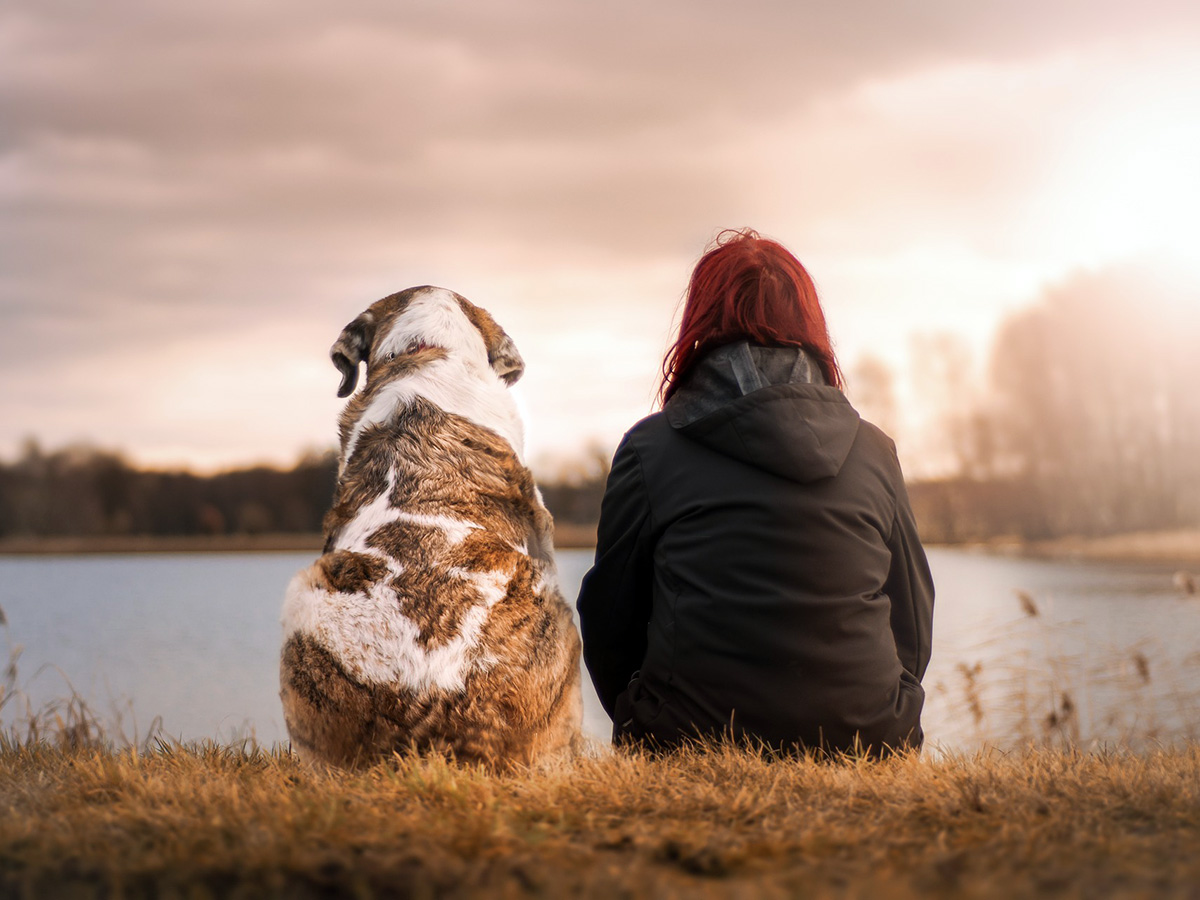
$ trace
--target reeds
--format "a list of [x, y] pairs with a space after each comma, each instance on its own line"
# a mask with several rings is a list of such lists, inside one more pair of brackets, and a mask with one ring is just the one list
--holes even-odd
[[1011, 750], [1033, 745], [1086, 749], [1116, 747], [1138, 751], [1175, 743], [1185, 744], [1200, 741], [1200, 651], [1173, 659], [1160, 642], [1149, 638], [1129, 645], [1089, 646], [1078, 641], [1077, 622], [1053, 621], [1051, 597], [1038, 597], [1025, 589], [1012, 593], [1020, 616], [1000, 625], [991, 625], [976, 649], [980, 658], [957, 661], [950, 678], [940, 676], [927, 685], [926, 730], [935, 749], [972, 747]]
[[29, 695], [21, 686], [19, 662], [23, 647], [13, 642], [4, 611], [0, 607], [0, 627], [5, 633], [5, 664], [3, 678], [0, 682], [0, 749], [5, 751], [22, 746], [45, 744], [67, 750], [87, 748], [149, 748], [165, 741], [161, 717], [154, 717], [145, 733], [140, 732], [130, 702], [114, 704], [110, 716], [102, 717], [74, 687], [64, 672], [57, 670], [64, 683], [64, 696], [34, 707]]

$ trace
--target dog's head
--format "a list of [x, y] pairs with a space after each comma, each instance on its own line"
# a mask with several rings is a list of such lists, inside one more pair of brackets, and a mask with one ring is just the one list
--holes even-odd
[[350, 396], [357, 383], [360, 363], [367, 362], [367, 380], [371, 380], [376, 372], [385, 373], [394, 369], [409, 370], [424, 363], [455, 356], [483, 372], [490, 371], [510, 386], [523, 375], [524, 363], [514, 343], [488, 312], [450, 290], [421, 285], [378, 300], [345, 327], [330, 351], [331, 359], [342, 375], [338, 397]]

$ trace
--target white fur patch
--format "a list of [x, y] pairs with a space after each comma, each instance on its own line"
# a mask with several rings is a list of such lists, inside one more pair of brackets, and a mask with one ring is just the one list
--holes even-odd
[[443, 515], [423, 514], [398, 512], [393, 521], [411, 523], [434, 529], [440, 530], [447, 543], [452, 546], [462, 543], [473, 531], [480, 530], [482, 526], [470, 521]]
[[297, 632], [307, 634], [332, 653], [354, 679], [362, 683], [424, 691], [434, 688], [452, 692], [464, 690], [466, 676], [474, 669], [485, 669], [487, 660], [476, 652], [490, 606], [486, 603], [474, 606], [463, 617], [458, 635], [432, 649], [421, 645], [418, 626], [400, 612], [395, 595], [386, 586], [375, 584], [368, 592], [346, 593], [325, 591], [314, 584], [310, 569], [296, 575], [288, 589], [284, 610], [284, 639]]
[[418, 398], [426, 399], [437, 407], [496, 433], [509, 443], [519, 460], [523, 460], [523, 426], [514, 400], [505, 383], [489, 365], [486, 348], [481, 334], [449, 292], [441, 289], [430, 289], [413, 300], [385, 336], [377, 339], [376, 353], [403, 353], [411, 342], [418, 341], [444, 349], [449, 356], [424, 366], [414, 373], [383, 386], [354, 424], [342, 452], [342, 468], [352, 456], [362, 432], [370, 426], [386, 424], [401, 410]]
[[[421, 645], [418, 626], [401, 612], [405, 602], [385, 583], [375, 583], [366, 591], [350, 593], [326, 590], [316, 565], [295, 575], [287, 590], [282, 617], [284, 640], [298, 631], [312, 637], [336, 656], [352, 677], [362, 682], [424, 691], [432, 688], [460, 692], [470, 671], [487, 669], [496, 659], [479, 653], [480, 637], [490, 609], [506, 595], [511, 575], [505, 571], [476, 571], [454, 568], [446, 570], [446, 578], [469, 582], [474, 588], [479, 601], [464, 614], [457, 635], [433, 648]], [[445, 516], [406, 513], [389, 505], [396, 473], [389, 473], [388, 486], [343, 529], [337, 548], [370, 555], [383, 561], [394, 575], [403, 572], [402, 563], [367, 544], [367, 539], [379, 528], [396, 521], [409, 521], [440, 528], [450, 543], [458, 543], [479, 525]]]
[[467, 317], [454, 294], [442, 288], [429, 288], [414, 297], [391, 327], [387, 334], [376, 337], [373, 353], [380, 355], [403, 353], [411, 342], [415, 341], [446, 349], [451, 356], [461, 359], [476, 373], [492, 372], [485, 343], [477, 327]]
[[395, 470], [390, 470], [386, 487], [374, 500], [362, 507], [351, 521], [344, 526], [334, 545], [335, 549], [377, 556], [391, 560], [367, 545], [367, 540], [381, 528], [395, 521], [400, 514], [400, 510], [390, 504], [395, 482]]
[[397, 522], [406, 522], [440, 530], [449, 545], [458, 545], [473, 531], [481, 527], [477, 523], [444, 515], [412, 513], [391, 506], [391, 497], [395, 482], [395, 469], [389, 471], [387, 485], [380, 495], [359, 510], [353, 519], [345, 525], [334, 544], [333, 549], [372, 555], [381, 558], [392, 568], [397, 565], [391, 557], [368, 545], [368, 539], [382, 527]]
[[343, 465], [351, 458], [362, 432], [371, 426], [387, 424], [401, 410], [418, 398], [424, 398], [445, 412], [457, 415], [494, 432], [508, 442], [519, 459], [523, 459], [523, 429], [512, 398], [502, 380], [493, 374], [482, 377], [469, 374], [460, 360], [449, 358], [431, 363], [413, 374], [384, 386], [359, 417], [349, 435], [343, 453]]

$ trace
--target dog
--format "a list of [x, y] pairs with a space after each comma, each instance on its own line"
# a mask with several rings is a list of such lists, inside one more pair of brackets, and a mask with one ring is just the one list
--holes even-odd
[[281, 698], [291, 745], [307, 761], [341, 767], [361, 767], [394, 752], [433, 752], [492, 767], [540, 764], [573, 755], [581, 742], [580, 641], [570, 610], [557, 587], [550, 516], [522, 458], [523, 426], [508, 388], [522, 376], [525, 366], [512, 340], [486, 311], [447, 289], [422, 285], [380, 299], [346, 326], [329, 352], [342, 377], [339, 397], [353, 394], [364, 361], [366, 382], [341, 413], [339, 471], [332, 508], [324, 521], [324, 554], [290, 581], [282, 613]]

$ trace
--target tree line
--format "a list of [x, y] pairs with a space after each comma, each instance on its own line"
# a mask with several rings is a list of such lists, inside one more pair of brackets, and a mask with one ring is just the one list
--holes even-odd
[[0, 466], [0, 536], [208, 535], [318, 532], [332, 496], [337, 464], [334, 453], [306, 454], [289, 470], [258, 466], [205, 476], [187, 471], [157, 471], [138, 468], [118, 453], [85, 446], [73, 446], [48, 452], [29, 440], [16, 462]]
[[[0, 464], [0, 537], [250, 535], [319, 533], [332, 499], [337, 470], [337, 457], [334, 451], [304, 454], [291, 469], [258, 466], [205, 475], [184, 471], [161, 471], [141, 469], [116, 452], [78, 445], [47, 452], [30, 439], [14, 462]], [[564, 471], [557, 480], [541, 485], [548, 506], [558, 521], [586, 525], [596, 522], [608, 464], [591, 459], [588, 464]]]
[[[1076, 276], [1044, 294], [1037, 304], [1011, 315], [996, 333], [981, 390], [964, 390], [976, 360], [954, 340], [926, 340], [919, 345], [925, 390], [934, 398], [938, 413], [929, 428], [940, 440], [950, 464], [940, 476], [908, 485], [923, 536], [931, 542], [979, 541], [1004, 536], [1028, 539], [1200, 526], [1200, 295], [1137, 273], [1108, 272]], [[305, 454], [291, 469], [253, 467], [206, 476], [189, 472], [140, 470], [116, 452], [74, 446], [48, 453], [30, 440], [14, 463], [0, 464], [0, 536], [207, 535], [319, 532], [335, 486], [336, 456], [331, 452]], [[596, 523], [608, 469], [608, 450], [594, 447], [572, 465], [540, 483], [548, 507], [558, 522], [590, 526]], [[867, 416], [891, 431], [897, 421], [891, 372], [870, 361], [851, 372], [852, 397]]]
[[[945, 403], [938, 425], [950, 448], [952, 467], [945, 477], [912, 486], [910, 493], [927, 539], [939, 541], [981, 540], [1002, 536], [1037, 539], [1069, 535], [1096, 536], [1131, 531], [1200, 527], [1200, 291], [1135, 270], [1079, 274], [1045, 293], [1036, 305], [1011, 315], [997, 332], [988, 363], [984, 391]], [[966, 378], [952, 352], [943, 354], [939, 379]]]

